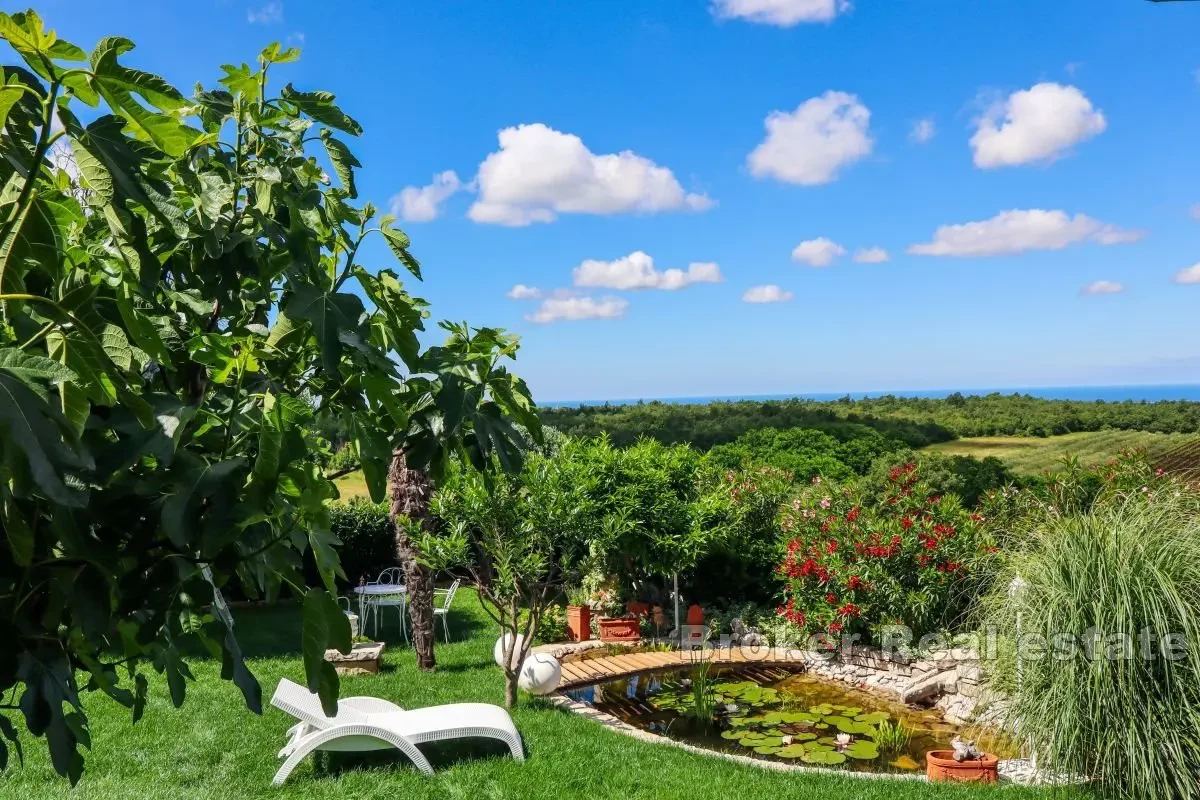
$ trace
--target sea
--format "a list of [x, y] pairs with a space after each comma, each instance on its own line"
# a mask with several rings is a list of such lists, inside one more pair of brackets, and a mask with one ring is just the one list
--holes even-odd
[[1043, 399], [1060, 400], [1114, 402], [1131, 401], [1142, 402], [1185, 401], [1200, 402], [1200, 384], [1182, 384], [1160, 385], [1146, 385], [990, 388], [848, 392], [808, 392], [750, 395], [725, 395], [678, 397], [660, 397], [540, 401], [542, 407], [615, 406], [654, 402], [673, 404], [708, 404], [717, 402], [801, 399], [817, 401], [832, 401], [844, 398], [861, 399], [891, 396], [900, 397], [941, 399], [957, 392], [965, 396], [1008, 395], [1026, 395]]

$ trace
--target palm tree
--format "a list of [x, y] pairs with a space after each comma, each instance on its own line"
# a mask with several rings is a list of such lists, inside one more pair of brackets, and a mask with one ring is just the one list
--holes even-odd
[[443, 322], [439, 325], [451, 334], [443, 346], [431, 348], [421, 356], [420, 375], [409, 379], [404, 394], [413, 401], [409, 427], [401, 446], [394, 451], [388, 477], [391, 501], [390, 512], [396, 527], [397, 553], [405, 571], [414, 646], [419, 669], [433, 670], [436, 664], [434, 654], [433, 574], [422, 558], [422, 542], [438, 522], [429, 514], [430, 499], [451, 461], [457, 459], [482, 472], [497, 468], [509, 473], [520, 471], [527, 442], [512, 423], [522, 424], [536, 444], [541, 442], [540, 422], [525, 382], [507, 371], [501, 360], [514, 358], [519, 346], [516, 337], [494, 328], [471, 329], [465, 324]]

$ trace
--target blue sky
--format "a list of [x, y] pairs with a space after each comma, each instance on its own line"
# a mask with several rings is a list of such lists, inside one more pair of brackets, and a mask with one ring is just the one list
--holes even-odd
[[[352, 146], [361, 161], [360, 196], [415, 217], [403, 223], [427, 272], [421, 293], [439, 316], [510, 328], [524, 338], [517, 368], [542, 400], [933, 388], [1198, 382], [1200, 347], [1195, 331], [1200, 292], [1200, 265], [1200, 2], [1156, 4], [1135, 0], [857, 0], [688, 0], [573, 2], [218, 0], [101, 3], [54, 0], [38, 5], [47, 25], [84, 47], [111, 33], [138, 43], [126, 62], [164, 75], [181, 88], [216, 81], [221, 63], [247, 61], [273, 39], [301, 45], [303, 60], [278, 71], [301, 88], [330, 90], [366, 130]], [[889, 260], [859, 264], [854, 255], [874, 247]], [[536, 298], [508, 298], [516, 284], [538, 289]], [[389, 265], [384, 247], [367, 253], [369, 266]]]

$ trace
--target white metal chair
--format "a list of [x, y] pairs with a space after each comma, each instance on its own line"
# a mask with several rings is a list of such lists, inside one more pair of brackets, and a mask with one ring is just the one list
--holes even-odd
[[454, 596], [460, 585], [461, 581], [457, 579], [446, 589], [435, 589], [435, 603], [434, 612], [435, 618], [441, 618], [445, 641], [450, 641], [450, 634], [448, 624], [448, 618]]
[[270, 703], [300, 721], [287, 731], [288, 742], [277, 756], [284, 760], [273, 780], [274, 785], [281, 785], [301, 761], [312, 751], [365, 751], [395, 748], [406, 754], [416, 767], [426, 774], [433, 774], [433, 768], [416, 745], [428, 742], [477, 737], [498, 739], [508, 746], [515, 760], [524, 761], [524, 754], [520, 737], [508, 713], [498, 706], [481, 703], [462, 703], [407, 710], [379, 698], [365, 697], [341, 698], [336, 716], [330, 718], [324, 714], [318, 697], [303, 686], [282, 678]]
[[375, 581], [371, 581], [368, 585], [395, 585], [400, 588], [395, 595], [371, 595], [369, 601], [375, 620], [372, 631], [378, 632], [379, 622], [379, 609], [391, 607], [398, 610], [399, 623], [401, 632], [406, 642], [410, 642], [407, 624], [407, 596], [403, 588], [403, 570], [398, 567], [391, 567], [382, 571]]

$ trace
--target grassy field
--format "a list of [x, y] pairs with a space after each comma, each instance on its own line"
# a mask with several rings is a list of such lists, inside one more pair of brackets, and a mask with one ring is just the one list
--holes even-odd
[[341, 500], [346, 501], [359, 497], [369, 499], [369, 492], [361, 471], [356, 471], [338, 478], [334, 482], [339, 491]]
[[1144, 448], [1152, 458], [1197, 437], [1190, 434], [1168, 434], [1133, 431], [1101, 431], [1068, 434], [1050, 437], [1009, 437], [1005, 436], [968, 438], [932, 445], [926, 450], [945, 454], [981, 457], [996, 456], [1016, 472], [1024, 474], [1036, 474], [1058, 468], [1065, 457], [1076, 456], [1086, 465], [1101, 462], [1128, 448]]
[[[219, 680], [220, 663], [200, 660], [190, 664], [198, 682], [189, 685], [186, 705], [177, 710], [169, 702], [164, 680], [151, 676], [151, 701], [141, 722], [131, 726], [127, 711], [97, 694], [86, 697], [94, 748], [88, 755], [84, 776], [74, 791], [52, 773], [44, 742], [25, 738], [25, 763], [0, 776], [0, 797], [25, 799], [54, 797], [90, 800], [300, 798], [340, 800], [378, 798], [583, 798], [594, 799], [772, 797], [848, 800], [991, 798], [1018, 800], [1049, 797], [1031, 789], [946, 787], [919, 782], [866, 780], [820, 775], [796, 775], [749, 767], [633, 739], [537, 700], [524, 697], [513, 715], [527, 748], [527, 762], [518, 763], [503, 755], [500, 746], [466, 743], [426, 750], [437, 771], [432, 778], [422, 776], [400, 754], [323, 754], [319, 763], [305, 762], [280, 790], [269, 787], [291, 718], [269, 707], [260, 718], [245, 710], [235, 687]], [[496, 634], [471, 592], [458, 593], [451, 616], [453, 642], [437, 644], [438, 670], [433, 675], [418, 672], [410, 649], [397, 645], [386, 653], [383, 673], [343, 679], [343, 695], [380, 695], [408, 708], [462, 701], [502, 701], [502, 677], [490, 654]], [[303, 681], [299, 612], [293, 606], [239, 613], [238, 633], [264, 691], [264, 706], [280, 677]]]

